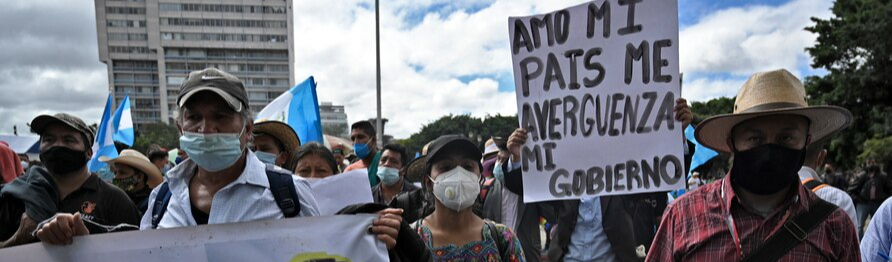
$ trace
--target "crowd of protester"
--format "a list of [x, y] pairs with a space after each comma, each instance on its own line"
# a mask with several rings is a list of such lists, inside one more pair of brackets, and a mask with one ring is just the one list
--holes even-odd
[[[852, 171], [842, 171], [827, 160], [826, 141], [853, 122], [852, 113], [841, 107], [808, 105], [802, 82], [784, 69], [756, 73], [740, 88], [733, 111], [710, 118], [696, 125], [696, 139], [706, 147], [733, 156], [728, 174], [697, 183], [699, 188], [674, 199], [666, 192], [590, 197], [574, 200], [525, 203], [520, 150], [529, 137], [523, 128], [490, 139], [481, 147], [461, 135], [444, 135], [428, 143], [417, 158], [398, 143], [378, 146], [375, 127], [369, 121], [354, 122], [349, 133], [353, 146], [304, 143], [289, 125], [275, 121], [254, 121], [242, 80], [222, 71], [211, 68], [190, 73], [179, 90], [175, 123], [181, 134], [177, 156], [157, 146], [145, 152], [122, 148], [116, 158], [100, 157], [113, 175], [106, 181], [87, 169], [95, 134], [80, 118], [64, 113], [36, 116], [31, 122], [31, 131], [39, 135], [40, 161], [17, 154], [0, 141], [0, 241], [0, 248], [39, 242], [56, 245], [70, 245], [76, 236], [131, 230], [146, 230], [320, 215], [319, 206], [308, 182], [348, 172], [367, 172], [373, 203], [345, 207], [339, 214], [375, 212], [378, 216], [369, 232], [386, 245], [391, 261], [871, 261], [887, 261], [892, 243], [892, 181], [874, 158]], [[677, 99], [674, 119], [690, 126], [694, 116], [685, 99]], [[686, 159], [696, 152], [685, 144]], [[586, 155], [574, 160], [586, 161]]]

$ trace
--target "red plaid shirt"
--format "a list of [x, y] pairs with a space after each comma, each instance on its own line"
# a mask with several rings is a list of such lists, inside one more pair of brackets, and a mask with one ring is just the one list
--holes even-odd
[[[741, 257], [729, 226], [733, 223], [740, 240], [743, 254], [749, 255], [778, 230], [783, 230], [781, 222], [792, 218], [806, 210], [818, 197], [800, 184], [795, 192], [791, 192], [788, 199], [766, 217], [761, 216], [744, 207], [735, 196], [728, 177], [704, 186], [679, 198], [668, 207], [645, 261], [740, 261]], [[843, 210], [838, 208], [810, 233], [805, 241], [796, 245], [778, 261], [860, 261], [859, 243], [851, 221]], [[729, 214], [733, 216], [732, 220], [727, 219]]]

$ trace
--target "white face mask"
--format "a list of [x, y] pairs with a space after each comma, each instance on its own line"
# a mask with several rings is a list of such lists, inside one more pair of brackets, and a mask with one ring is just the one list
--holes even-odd
[[434, 196], [446, 207], [456, 211], [461, 211], [470, 207], [474, 204], [477, 197], [480, 192], [479, 175], [458, 166], [453, 169], [438, 176], [436, 180], [431, 179], [433, 183], [433, 188]]

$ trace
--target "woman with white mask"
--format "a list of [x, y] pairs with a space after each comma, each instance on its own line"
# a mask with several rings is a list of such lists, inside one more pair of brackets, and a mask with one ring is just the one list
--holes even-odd
[[482, 218], [474, 214], [471, 207], [475, 204], [480, 191], [481, 175], [481, 152], [473, 142], [459, 135], [445, 135], [431, 142], [427, 157], [427, 168], [430, 172], [422, 181], [427, 198], [434, 208], [432, 213], [414, 224], [423, 241], [434, 256], [434, 261], [501, 261], [506, 262], [525, 261], [522, 249], [513, 232], [505, 226]]

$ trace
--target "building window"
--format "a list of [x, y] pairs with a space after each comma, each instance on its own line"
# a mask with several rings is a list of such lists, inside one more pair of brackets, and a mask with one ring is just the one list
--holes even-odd
[[108, 33], [108, 40], [111, 41], [128, 41], [126, 40], [135, 41], [143, 41], [147, 40], [147, 34], [129, 33]]
[[288, 72], [289, 70], [289, 69], [287, 65], [268, 65], [267, 67], [269, 72]]
[[184, 26], [220, 27], [238, 27], [261, 28], [287, 28], [287, 21], [276, 21], [254, 20], [242, 20], [220, 19], [210, 19], [188, 18], [160, 18], [161, 25]]
[[185, 77], [180, 77], [168, 76], [167, 79], [167, 84], [170, 85], [180, 85], [185, 81]]
[[145, 8], [131, 7], [106, 7], [106, 12], [110, 14], [145, 14]]
[[147, 47], [124, 46], [123, 46], [109, 46], [109, 52], [112, 53], [125, 53], [142, 54], [146, 54], [155, 53], [154, 50], [151, 50]]
[[219, 41], [242, 42], [282, 42], [287, 41], [287, 36], [283, 35], [261, 35], [239, 34], [227, 34], [205, 33], [184, 33], [162, 32], [160, 37], [164, 40], [175, 40], [198, 41]]
[[171, 3], [159, 3], [159, 10], [162, 11], [181, 11], [182, 9], [182, 5], [181, 4]]
[[232, 5], [204, 4], [186, 4], [164, 3], [160, 3], [158, 8], [162, 11], [176, 11], [199, 12], [211, 12], [234, 13], [255, 13], [278, 14], [286, 14], [287, 10], [286, 6], [254, 6]]
[[120, 27], [145, 28], [146, 26], [146, 21], [142, 20], [107, 20], [107, 26], [110, 27]]

